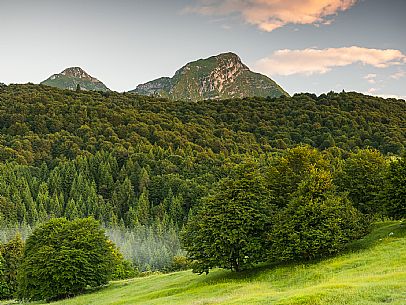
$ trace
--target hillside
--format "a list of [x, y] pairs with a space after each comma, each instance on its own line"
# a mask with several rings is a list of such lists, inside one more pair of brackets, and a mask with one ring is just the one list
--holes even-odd
[[22, 163], [34, 164], [62, 157], [70, 159], [82, 154], [95, 153], [101, 149], [110, 151], [119, 150], [127, 153], [141, 147], [158, 147], [186, 152], [230, 155], [234, 153], [267, 152], [294, 146], [303, 143], [321, 149], [337, 147], [346, 151], [372, 146], [384, 153], [401, 154], [406, 142], [406, 104], [403, 100], [385, 99], [354, 93], [329, 93], [318, 96], [310, 94], [299, 94], [292, 97], [231, 99], [218, 101], [207, 100], [199, 103], [161, 99], [135, 95], [110, 92], [71, 92], [40, 85], [11, 85], [0, 89], [0, 161], [17, 160]]
[[55, 74], [50, 77], [46, 80], [40, 83], [41, 84], [62, 89], [76, 90], [79, 84], [81, 90], [94, 91], [109, 91], [109, 89], [100, 81], [98, 79], [91, 76], [79, 67], [72, 67], [66, 69], [59, 74]]
[[183, 100], [196, 101], [208, 99], [214, 99], [237, 98], [257, 96], [269, 97], [289, 96], [278, 84], [266, 76], [261, 74], [252, 72], [241, 60], [235, 53], [224, 53], [219, 55], [210, 57], [206, 59], [201, 59], [187, 64], [176, 72], [172, 78], [164, 77], [142, 84], [138, 85], [136, 89], [130, 92], [145, 95], [163, 97], [175, 100]]
[[405, 304], [406, 298], [405, 290], [406, 284], [406, 228], [404, 224], [397, 222], [378, 224], [370, 235], [351, 245], [347, 254], [310, 264], [293, 264], [284, 266], [264, 267], [248, 272], [237, 274], [219, 270], [213, 271], [207, 276], [199, 276], [188, 271], [159, 275], [112, 283], [108, 288], [72, 299], [53, 303], [57, 305], [68, 305], [141, 304], [145, 305], [160, 304], [277, 304], [292, 305], [307, 304], [316, 305], [320, 304], [339, 305], [372, 305], [389, 303], [395, 305]]

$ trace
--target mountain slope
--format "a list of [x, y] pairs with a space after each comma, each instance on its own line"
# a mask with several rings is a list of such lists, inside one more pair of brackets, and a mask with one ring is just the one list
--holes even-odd
[[142, 84], [138, 85], [136, 89], [130, 92], [145, 95], [164, 97], [175, 100], [188, 100], [195, 101], [207, 99], [219, 99], [256, 96], [265, 97], [278, 97], [284, 95], [289, 96], [281, 87], [268, 77], [264, 75], [250, 71], [248, 67], [242, 63], [240, 58], [235, 53], [225, 53], [205, 59], [201, 59], [187, 64], [176, 72], [172, 78], [164, 77]]
[[333, 305], [371, 305], [389, 303], [393, 305], [405, 304], [406, 270], [406, 227], [400, 222], [378, 224], [374, 231], [363, 239], [354, 243], [346, 254], [314, 263], [304, 264], [300, 263], [281, 266], [264, 267], [238, 274], [220, 270], [211, 271], [207, 276], [203, 275], [199, 276], [189, 271], [158, 275], [113, 283], [106, 289], [67, 300], [56, 302], [55, 305], [71, 305], [144, 304], [169, 304], [247, 304], [322, 305], [326, 304]]
[[95, 78], [91, 76], [79, 67], [72, 67], [66, 69], [59, 74], [55, 74], [50, 77], [46, 80], [40, 83], [42, 84], [63, 89], [76, 90], [78, 84], [82, 90], [93, 91], [110, 91], [102, 82]]

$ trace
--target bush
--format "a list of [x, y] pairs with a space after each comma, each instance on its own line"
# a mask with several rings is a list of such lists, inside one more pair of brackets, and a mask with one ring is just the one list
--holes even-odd
[[304, 196], [297, 197], [283, 210], [279, 214], [276, 218], [275, 223], [268, 237], [271, 245], [270, 250], [270, 259], [276, 261], [301, 260], [308, 260], [325, 257], [336, 253], [343, 249], [348, 242], [361, 237], [366, 233], [368, 226], [368, 221], [358, 210], [353, 207], [347, 199], [336, 195], [329, 194], [325, 198], [321, 197], [314, 199]]
[[0, 288], [0, 299], [8, 298], [12, 298], [16, 292], [18, 284], [17, 281], [17, 271], [21, 261], [23, 252], [23, 247], [24, 245], [21, 237], [18, 233], [15, 237], [2, 246], [0, 248], [0, 255], [3, 261], [2, 264], [2, 270], [0, 276], [0, 281], [4, 285], [0, 284], [4, 288]]
[[0, 300], [2, 299], [6, 299], [10, 295], [10, 291], [9, 286], [4, 275], [4, 269], [5, 269], [4, 265], [5, 261], [0, 252]]
[[112, 280], [120, 280], [132, 278], [136, 277], [139, 273], [138, 269], [134, 266], [132, 262], [128, 260], [125, 260], [122, 254], [114, 244], [113, 242], [109, 241], [109, 245], [113, 254], [115, 267], [111, 277]]
[[23, 257], [18, 276], [18, 299], [33, 300], [54, 300], [73, 296], [81, 293], [87, 288], [97, 287], [108, 283], [114, 270], [115, 259], [109, 242], [103, 230], [99, 226], [98, 222], [90, 218], [69, 221], [65, 219], [52, 219], [34, 230], [33, 234], [27, 239]]

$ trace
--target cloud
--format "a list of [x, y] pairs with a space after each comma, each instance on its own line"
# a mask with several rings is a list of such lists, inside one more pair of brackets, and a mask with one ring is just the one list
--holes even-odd
[[376, 79], [377, 75], [375, 74], [369, 74], [365, 76], [364, 75], [364, 79], [366, 79], [369, 83], [374, 84], [376, 83]]
[[369, 94], [372, 94], [376, 92], [377, 91], [379, 90], [375, 88], [369, 88], [368, 91]]
[[395, 73], [390, 76], [393, 79], [398, 80], [406, 76], [406, 71], [401, 70]]
[[264, 31], [270, 32], [287, 24], [331, 24], [332, 21], [331, 16], [335, 15], [339, 12], [347, 10], [353, 6], [358, 0], [197, 0], [198, 4], [194, 6], [188, 6], [183, 10], [187, 13], [196, 13], [204, 15], [220, 15], [224, 16], [231, 15], [238, 15], [242, 17], [244, 21], [255, 26]]
[[270, 75], [282, 75], [303, 74], [307, 75], [318, 74], [323, 74], [335, 67], [341, 67], [357, 63], [361, 63], [365, 65], [370, 65], [379, 68], [384, 68], [395, 65], [402, 65], [406, 57], [401, 51], [392, 49], [372, 49], [353, 46], [349, 47], [320, 49], [310, 48], [299, 50], [291, 50], [287, 49], [275, 51], [271, 56], [258, 60], [255, 64], [255, 69], [260, 72]]

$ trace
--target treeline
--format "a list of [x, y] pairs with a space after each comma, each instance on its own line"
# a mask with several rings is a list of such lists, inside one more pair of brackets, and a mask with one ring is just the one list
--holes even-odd
[[177, 152], [182, 151], [194, 157], [207, 154], [230, 154], [253, 152], [268, 152], [295, 146], [299, 144], [307, 144], [320, 149], [338, 147], [347, 151], [370, 147], [375, 148], [383, 153], [401, 154], [406, 140], [406, 104], [403, 100], [385, 99], [354, 93], [329, 93], [318, 96], [311, 94], [299, 94], [292, 97], [235, 99], [216, 101], [191, 102], [177, 101], [110, 92], [75, 92], [38, 85], [4, 85], [0, 90], [0, 161], [16, 161], [21, 164], [40, 165], [43, 161], [50, 165], [61, 159], [73, 159], [79, 155], [94, 154], [99, 151], [114, 151], [118, 159], [124, 159], [131, 153], [159, 147]]
[[399, 219], [406, 217], [406, 158], [392, 160], [389, 165], [379, 152], [372, 150], [361, 150], [345, 160], [335, 158], [308, 147], [297, 147], [287, 150], [284, 154], [258, 160], [249, 158], [234, 166], [229, 176], [219, 181], [196, 212], [190, 219], [183, 234], [183, 244], [195, 272], [202, 273], [216, 267], [227, 268], [238, 272], [261, 262], [276, 263], [287, 261], [306, 261], [328, 257], [342, 251], [348, 243], [362, 237], [368, 232], [371, 222], [379, 218], [389, 217]]

